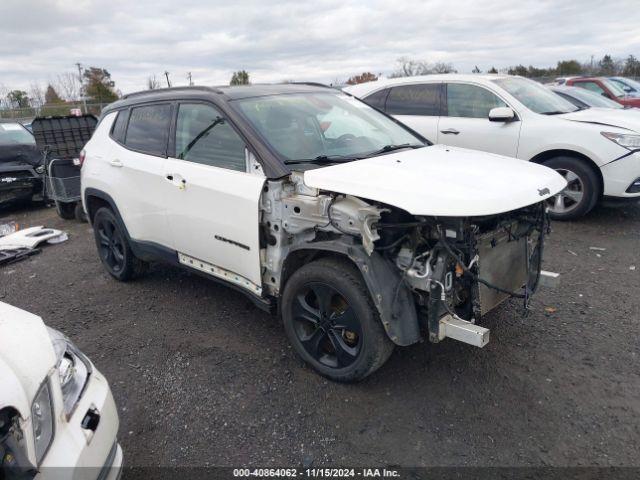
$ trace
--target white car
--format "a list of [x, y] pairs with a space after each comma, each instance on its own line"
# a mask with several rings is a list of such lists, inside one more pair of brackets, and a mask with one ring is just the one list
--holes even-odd
[[44, 325], [40, 317], [4, 303], [0, 301], [0, 478], [81, 478], [114, 479], [119, 477], [123, 456], [116, 438], [119, 423], [115, 405], [107, 380], [65, 335]]
[[339, 381], [361, 380], [382, 365], [396, 345], [408, 345], [427, 338], [436, 343], [448, 336], [480, 347], [487, 343], [489, 331], [474, 323], [510, 295], [527, 301], [541, 279], [542, 248], [548, 227], [544, 202], [567, 185], [560, 175], [546, 167], [464, 149], [433, 146], [392, 118], [337, 90], [307, 85], [267, 85], [223, 88], [188, 87], [133, 94], [109, 106], [84, 151], [81, 180], [83, 202], [94, 231], [97, 249], [105, 269], [122, 282], [142, 273], [148, 260], [161, 259], [220, 281], [247, 294], [259, 307], [282, 314], [286, 333], [299, 355], [322, 374]]
[[348, 87], [345, 90], [398, 119], [433, 142], [495, 153], [546, 165], [557, 170], [568, 181], [568, 187], [549, 202], [552, 216], [557, 219], [572, 219], [587, 214], [602, 197], [618, 200], [640, 200], [640, 120], [626, 111], [586, 109], [582, 110], [535, 82], [524, 78], [504, 75], [431, 75], [427, 76], [380, 80]]

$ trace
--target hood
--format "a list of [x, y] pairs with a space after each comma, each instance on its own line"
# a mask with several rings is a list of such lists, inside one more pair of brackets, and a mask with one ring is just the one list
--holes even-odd
[[557, 117], [567, 120], [586, 123], [622, 128], [636, 132], [640, 132], [640, 109], [631, 108], [625, 109], [590, 108], [587, 109], [560, 115]]
[[304, 175], [305, 184], [312, 187], [378, 201], [400, 208], [414, 215], [463, 217], [489, 215], [510, 211], [542, 201], [557, 193], [566, 186], [565, 180], [553, 170], [540, 165], [516, 159], [487, 153], [442, 145], [403, 151], [362, 160], [306, 171]]
[[[55, 366], [56, 359], [51, 340], [41, 318], [25, 311], [0, 302], [0, 407], [22, 400], [27, 402], [27, 409], [42, 383], [51, 369]], [[16, 391], [16, 385], [20, 385], [20, 391]]]
[[12, 144], [0, 143], [0, 169], [4, 166], [19, 166], [28, 165], [32, 167], [36, 167], [42, 164], [43, 160], [42, 155], [35, 145], [19, 144]]

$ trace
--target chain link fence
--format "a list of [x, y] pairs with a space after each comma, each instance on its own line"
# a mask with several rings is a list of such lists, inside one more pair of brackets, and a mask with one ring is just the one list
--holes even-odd
[[101, 114], [102, 110], [109, 103], [86, 103], [86, 110], [83, 102], [69, 102], [60, 104], [46, 105], [39, 107], [34, 107], [10, 109], [0, 109], [0, 119], [12, 119], [24, 123], [28, 123], [36, 117], [70, 115], [73, 109], [78, 109], [83, 113], [89, 113], [98, 116]]

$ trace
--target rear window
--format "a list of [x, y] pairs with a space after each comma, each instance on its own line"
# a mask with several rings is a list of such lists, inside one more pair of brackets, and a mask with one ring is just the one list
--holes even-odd
[[151, 105], [132, 108], [125, 137], [125, 144], [128, 148], [152, 155], [162, 156], [166, 155], [167, 143], [169, 132], [169, 128], [171, 117], [171, 104], [162, 104], [160, 105]]
[[439, 115], [440, 105], [440, 84], [434, 83], [435, 84], [412, 85], [400, 86], [391, 88], [386, 103], [386, 112], [395, 115], [410, 115], [433, 116]]

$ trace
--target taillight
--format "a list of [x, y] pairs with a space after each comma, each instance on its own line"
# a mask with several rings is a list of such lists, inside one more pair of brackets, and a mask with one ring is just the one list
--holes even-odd
[[86, 153], [84, 149], [80, 152], [78, 159], [79, 161], [79, 166], [82, 167], [85, 159], [86, 157]]

